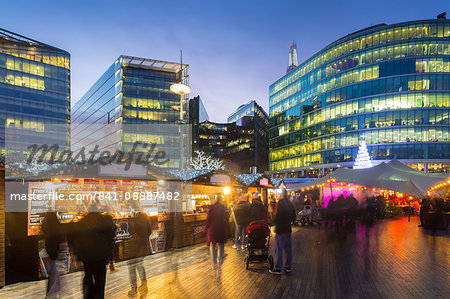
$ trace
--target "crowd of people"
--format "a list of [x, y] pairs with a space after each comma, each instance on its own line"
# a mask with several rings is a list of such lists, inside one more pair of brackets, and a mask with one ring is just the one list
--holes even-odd
[[366, 197], [364, 201], [360, 204], [354, 196], [350, 194], [346, 197], [342, 194], [335, 199], [331, 198], [329, 201], [327, 208], [322, 210], [323, 217], [326, 225], [330, 223], [334, 225], [340, 226], [344, 224], [349, 225], [354, 225], [356, 218], [360, 218], [362, 222], [369, 224], [373, 223], [376, 219], [380, 219], [384, 218], [385, 201], [383, 196], [379, 195]]
[[[89, 212], [78, 222], [66, 228], [60, 223], [55, 212], [48, 212], [44, 219], [42, 228], [44, 236], [46, 250], [50, 261], [46, 294], [48, 298], [56, 298], [61, 290], [58, 268], [56, 263], [62, 243], [67, 240], [74, 254], [83, 265], [84, 273], [82, 285], [84, 299], [104, 298], [106, 275], [106, 267], [114, 257], [115, 236], [117, 228], [111, 215], [100, 211], [94, 202], [89, 208]], [[149, 252], [149, 244], [148, 240], [152, 227], [150, 220], [144, 213], [138, 212], [132, 223], [133, 236], [129, 242], [136, 242], [135, 258], [129, 262], [129, 273], [131, 289], [128, 294], [134, 296], [138, 292], [136, 271], [140, 273], [141, 284], [139, 290], [145, 294], [148, 290], [145, 270], [142, 260]]]
[[251, 204], [248, 195], [240, 195], [236, 204], [232, 206], [232, 216], [235, 223], [235, 235], [233, 248], [238, 249], [240, 244], [241, 249], [245, 249], [245, 239], [247, 226], [252, 222], [258, 220], [266, 220], [266, 211], [259, 194], [255, 192], [252, 195]]
[[[230, 228], [234, 225], [234, 240], [231, 248], [245, 250], [247, 246], [247, 227], [254, 221], [266, 221], [275, 228], [275, 249], [276, 257], [274, 265], [269, 271], [273, 274], [281, 274], [283, 269], [286, 273], [292, 272], [293, 253], [291, 236], [292, 232], [292, 224], [296, 222], [298, 211], [307, 206], [320, 212], [320, 216], [326, 225], [338, 226], [355, 224], [356, 217], [369, 224], [377, 218], [384, 218], [386, 204], [383, 196], [368, 195], [361, 204], [351, 193], [346, 197], [342, 194], [335, 198], [330, 198], [326, 207], [313, 195], [307, 195], [302, 198], [292, 192], [290, 198], [286, 189], [280, 189], [275, 200], [274, 195], [268, 198], [267, 206], [264, 205], [259, 193], [237, 195], [228, 207], [224, 194], [216, 194], [214, 203], [209, 207], [205, 229], [213, 268], [218, 280], [220, 280], [225, 252], [225, 244], [230, 234]], [[61, 288], [56, 263], [61, 243], [67, 240], [74, 253], [83, 264], [84, 271], [83, 286], [84, 298], [104, 298], [106, 271], [106, 266], [113, 260], [116, 228], [112, 217], [106, 213], [101, 213], [95, 204], [92, 204], [86, 216], [67, 231], [63, 229], [55, 213], [47, 213], [42, 228], [45, 238], [45, 245], [50, 261], [48, 274], [47, 297], [55, 297]], [[134, 259], [128, 261], [130, 285], [129, 297], [148, 292], [146, 273], [143, 261], [144, 257], [149, 254], [149, 239], [152, 229], [151, 221], [145, 213], [136, 213], [131, 229], [133, 233], [130, 242], [134, 243], [136, 250]], [[425, 198], [420, 204], [420, 219], [423, 226], [424, 216], [428, 211], [450, 211], [450, 201], [437, 198]], [[141, 282], [138, 288], [138, 275]]]
[[[252, 193], [251, 198], [246, 194], [240, 195], [231, 206], [231, 221], [234, 223], [235, 231], [233, 248], [245, 250], [247, 245], [246, 234], [247, 236], [247, 228], [252, 221], [269, 220], [275, 227], [275, 237], [276, 259], [274, 267], [269, 271], [274, 274], [282, 274], [283, 258], [285, 254], [285, 262], [284, 269], [288, 274], [292, 269], [292, 260], [293, 254], [291, 237], [292, 229], [291, 227], [296, 217], [295, 209], [288, 197], [286, 190], [282, 189], [278, 195], [278, 203], [271, 199], [267, 208], [264, 205], [258, 192]], [[212, 264], [218, 280], [220, 280], [221, 274], [221, 268], [224, 256], [224, 245], [226, 241], [230, 225], [229, 221], [230, 217], [227, 212], [222, 195], [216, 195], [217, 200], [210, 208], [208, 212], [207, 223], [206, 227], [207, 231], [207, 243], [210, 247]]]

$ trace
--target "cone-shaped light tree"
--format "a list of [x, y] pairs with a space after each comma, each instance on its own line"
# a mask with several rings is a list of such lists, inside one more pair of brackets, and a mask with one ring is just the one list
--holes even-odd
[[372, 164], [370, 158], [365, 140], [365, 136], [364, 134], [360, 137], [362, 138], [354, 164], [353, 169], [359, 169], [368, 168], [372, 167]]

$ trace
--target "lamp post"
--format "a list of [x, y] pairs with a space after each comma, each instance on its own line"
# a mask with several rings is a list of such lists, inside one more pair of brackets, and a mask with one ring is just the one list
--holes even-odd
[[170, 90], [174, 93], [180, 95], [180, 123], [183, 123], [183, 95], [186, 95], [192, 92], [192, 89], [188, 86], [184, 84], [183, 83], [183, 70], [182, 55], [182, 51], [180, 51], [180, 82], [178, 83], [173, 84], [170, 86]]
[[170, 90], [174, 93], [180, 95], [180, 115], [179, 119], [180, 129], [180, 163], [179, 165], [181, 170], [183, 167], [183, 163], [182, 165], [183, 157], [183, 129], [182, 124], [184, 123], [183, 116], [183, 96], [188, 94], [192, 92], [192, 89], [188, 86], [184, 84], [183, 83], [183, 71], [182, 56], [182, 52], [181, 50], [180, 75], [180, 83], [175, 83], [170, 86]]

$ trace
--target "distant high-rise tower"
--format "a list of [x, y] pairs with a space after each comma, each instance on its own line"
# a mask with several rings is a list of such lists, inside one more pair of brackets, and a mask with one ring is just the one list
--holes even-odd
[[295, 42], [293, 42], [290, 47], [289, 56], [289, 62], [287, 70], [287, 73], [291, 72], [293, 70], [299, 65], [298, 61], [297, 46]]

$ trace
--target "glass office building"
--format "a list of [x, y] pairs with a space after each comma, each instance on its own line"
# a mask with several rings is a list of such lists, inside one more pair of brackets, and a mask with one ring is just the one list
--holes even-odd
[[227, 123], [215, 123], [210, 121], [206, 121], [199, 123], [197, 132], [193, 125], [193, 134], [194, 150], [201, 150], [215, 157], [223, 159], [227, 170], [237, 174], [250, 172], [254, 166], [258, 172], [268, 171], [268, 131], [269, 119], [267, 113], [255, 101], [251, 101], [238, 107], [237, 110], [229, 115]]
[[205, 122], [209, 120], [209, 116], [206, 109], [200, 96], [197, 96], [189, 100], [189, 119], [188, 123], [192, 126], [192, 152], [198, 150], [199, 144], [199, 124]]
[[[26, 154], [26, 147], [36, 141], [44, 140], [51, 144], [57, 144], [62, 148], [68, 148], [70, 140], [69, 134], [70, 118], [70, 54], [65, 51], [0, 28], [0, 151], [4, 154], [6, 146], [9, 150], [19, 151]], [[8, 136], [6, 141], [4, 135]]]
[[[180, 96], [170, 91], [170, 86], [175, 83], [187, 84], [188, 76], [188, 66], [183, 64], [183, 72], [180, 71], [181, 65], [177, 63], [127, 56], [120, 56], [73, 107], [72, 112], [72, 151], [78, 151], [81, 146], [88, 147], [99, 143], [100, 148], [117, 149], [129, 152], [135, 142], [155, 144], [159, 150], [163, 150], [169, 160], [163, 167], [170, 168], [178, 168], [180, 164], [180, 134], [178, 125], [174, 125], [180, 120]], [[183, 106], [187, 115], [188, 111], [186, 102]]]
[[258, 161], [255, 155], [255, 139], [253, 127], [253, 118], [246, 116], [241, 126], [235, 122], [231, 123], [216, 123], [209, 121], [204, 122], [199, 124], [199, 130], [198, 145], [196, 149], [200, 150], [214, 157], [223, 159], [226, 168], [229, 172], [237, 174], [250, 172], [250, 168], [254, 166], [261, 166], [256, 164]]
[[256, 166], [258, 172], [263, 172], [268, 170], [269, 141], [268, 137], [269, 123], [269, 117], [262, 107], [254, 100], [240, 106], [236, 110], [236, 111], [230, 114], [227, 119], [228, 123], [236, 122], [237, 125], [245, 127], [251, 127], [253, 137], [252, 138], [251, 149], [254, 151], [253, 156], [253, 166]]
[[350, 34], [330, 44], [270, 86], [270, 171], [275, 175], [296, 177], [309, 174], [316, 175], [324, 174], [331, 169], [342, 166], [352, 167], [363, 134], [374, 163], [395, 158], [418, 169], [430, 172], [450, 171], [450, 125], [449, 121], [450, 101], [450, 21], [443, 19], [431, 20], [406, 22], [392, 25], [379, 24]]

